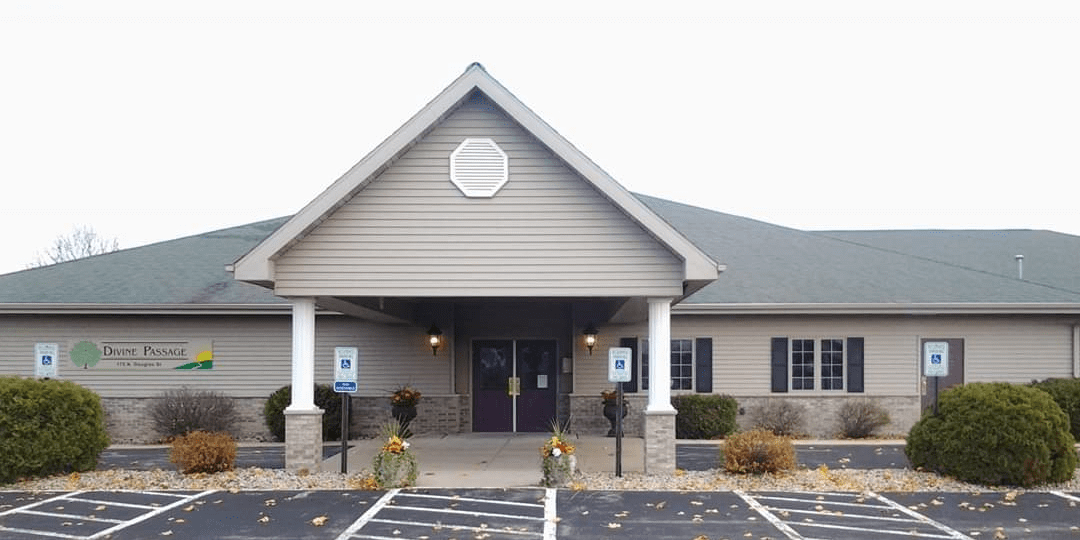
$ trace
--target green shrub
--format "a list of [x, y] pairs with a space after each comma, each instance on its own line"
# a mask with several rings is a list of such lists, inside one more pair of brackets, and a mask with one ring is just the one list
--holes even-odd
[[234, 465], [238, 446], [228, 433], [219, 432], [193, 431], [174, 440], [170, 454], [170, 461], [178, 466], [179, 471], [184, 474], [201, 473], [213, 473], [231, 470]]
[[[314, 388], [314, 404], [325, 411], [322, 418], [322, 437], [324, 441], [334, 441], [340, 439], [341, 425], [341, 395], [333, 390], [333, 386], [326, 384], [316, 384]], [[270, 395], [264, 407], [264, 419], [269, 430], [278, 441], [285, 441], [285, 424], [284, 411], [289, 405], [291, 401], [291, 384], [279, 389]]]
[[156, 400], [150, 411], [155, 430], [168, 440], [196, 431], [221, 432], [231, 432], [238, 417], [234, 401], [229, 397], [217, 392], [209, 391], [195, 391], [186, 387], [164, 391]]
[[793, 437], [801, 435], [805, 432], [804, 412], [805, 407], [793, 401], [780, 399], [769, 399], [762, 405], [751, 409], [751, 422], [755, 429], [763, 429], [769, 431], [778, 436]]
[[104, 415], [99, 396], [91, 391], [68, 381], [24, 379], [15, 377], [0, 377], [0, 483], [8, 483], [20, 478], [43, 476], [59, 473], [90, 470], [95, 468], [99, 454], [109, 443], [104, 424]]
[[735, 431], [737, 427], [736, 417], [738, 408], [736, 400], [732, 396], [708, 394], [674, 396], [672, 403], [678, 412], [676, 419], [676, 437], [683, 439], [709, 439], [722, 438]]
[[837, 431], [841, 437], [853, 439], [870, 437], [878, 429], [889, 424], [891, 420], [887, 411], [882, 407], [870, 399], [851, 399], [843, 402], [838, 411]]
[[794, 446], [790, 438], [776, 435], [766, 429], [756, 429], [750, 431], [737, 433], [728, 437], [721, 451], [725, 469], [729, 472], [736, 473], [749, 473], [754, 474], [775, 472], [794, 469], [796, 465], [796, 459]]
[[1074, 378], [1053, 378], [1038, 382], [1033, 382], [1032, 386], [1048, 393], [1069, 418], [1070, 432], [1075, 440], [1080, 441], [1080, 379]]
[[1068, 430], [1068, 419], [1047, 393], [1030, 387], [1003, 383], [972, 383], [943, 392], [939, 402], [939, 415], [926, 415], [909, 431], [905, 453], [913, 465], [965, 481], [987, 485], [1032, 486], [1072, 479], [1077, 463], [1074, 441]]

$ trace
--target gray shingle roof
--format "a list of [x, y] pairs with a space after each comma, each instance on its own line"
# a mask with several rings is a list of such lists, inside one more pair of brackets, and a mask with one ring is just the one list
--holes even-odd
[[[685, 304], [715, 303], [860, 303], [883, 304], [938, 303], [1080, 303], [1080, 277], [1071, 261], [1080, 261], [1080, 237], [1045, 231], [955, 231], [813, 232], [797, 230], [638, 194], [638, 198], [728, 269], [718, 279], [689, 298]], [[1014, 254], [1025, 253], [1025, 280], [1016, 279]]]
[[215, 231], [34, 269], [0, 275], [0, 303], [121, 304], [272, 304], [285, 302], [264, 288], [234, 280], [225, 268], [285, 222], [287, 217]]
[[[718, 280], [689, 297], [684, 304], [789, 304], [1032, 303], [1080, 303], [1080, 237], [1045, 231], [803, 231], [642, 195], [636, 196], [706, 253], [728, 267]], [[225, 269], [288, 219], [279, 218], [41, 268], [0, 275], [0, 304], [39, 303], [84, 304], [189, 305], [280, 304], [284, 301], [262, 287], [235, 281]], [[1017, 279], [1015, 254], [1025, 254], [1024, 280]]]

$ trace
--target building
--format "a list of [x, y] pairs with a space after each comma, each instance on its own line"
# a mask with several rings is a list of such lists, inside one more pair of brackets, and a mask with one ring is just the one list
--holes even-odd
[[[598, 433], [606, 429], [598, 394], [607, 388], [607, 348], [624, 346], [634, 350], [627, 431], [646, 440], [646, 471], [674, 470], [674, 393], [723, 393], [735, 396], [746, 411], [770, 399], [792, 400], [809, 411], [812, 434], [829, 435], [838, 405], [853, 397], [876, 400], [892, 410], [891, 432], [907, 431], [933, 393], [922, 370], [924, 342], [949, 343], [948, 374], [941, 387], [973, 381], [1080, 377], [1080, 237], [1042, 231], [942, 231], [804, 232], [628, 192], [475, 63], [397, 131], [295, 215], [0, 277], [0, 374], [34, 375], [37, 344], [57, 344], [59, 376], [86, 385], [103, 395], [114, 440], [148, 440], [148, 404], [164, 390], [185, 385], [224, 392], [241, 401], [246, 436], [265, 434], [260, 412], [267, 395], [290, 381], [297, 390], [287, 411], [287, 467], [309, 467], [320, 460], [319, 412], [308, 389], [313, 381], [332, 382], [335, 346], [359, 348], [359, 383], [354, 406], [356, 424], [368, 431], [389, 416], [389, 392], [406, 383], [425, 393], [416, 427], [419, 432], [546, 431], [551, 418], [572, 418], [575, 430]], [[595, 328], [597, 344], [588, 349], [583, 332]], [[429, 347], [430, 332], [438, 329], [438, 348]], [[1020, 276], [1016, 255], [1028, 264]]]

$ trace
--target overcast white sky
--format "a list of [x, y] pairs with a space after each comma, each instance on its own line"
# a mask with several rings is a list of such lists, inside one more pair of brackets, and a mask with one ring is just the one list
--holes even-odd
[[0, 12], [0, 273], [21, 270], [57, 237], [85, 224], [129, 247], [294, 213], [345, 172], [475, 61], [629, 190], [803, 229], [947, 228], [1033, 228], [1080, 234], [1080, 3], [1068, 1], [745, 2], [650, 2], [648, 9], [631, 2], [407, 2], [400, 8], [317, 2], [101, 2], [5, 0]]

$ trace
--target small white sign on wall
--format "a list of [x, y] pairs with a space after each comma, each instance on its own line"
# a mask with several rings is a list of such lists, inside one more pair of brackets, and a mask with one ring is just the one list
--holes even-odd
[[35, 378], [56, 378], [58, 374], [57, 369], [59, 348], [57, 343], [35, 343]]
[[924, 376], [931, 377], [944, 377], [948, 375], [949, 361], [949, 351], [948, 342], [926, 342], [924, 345]]

